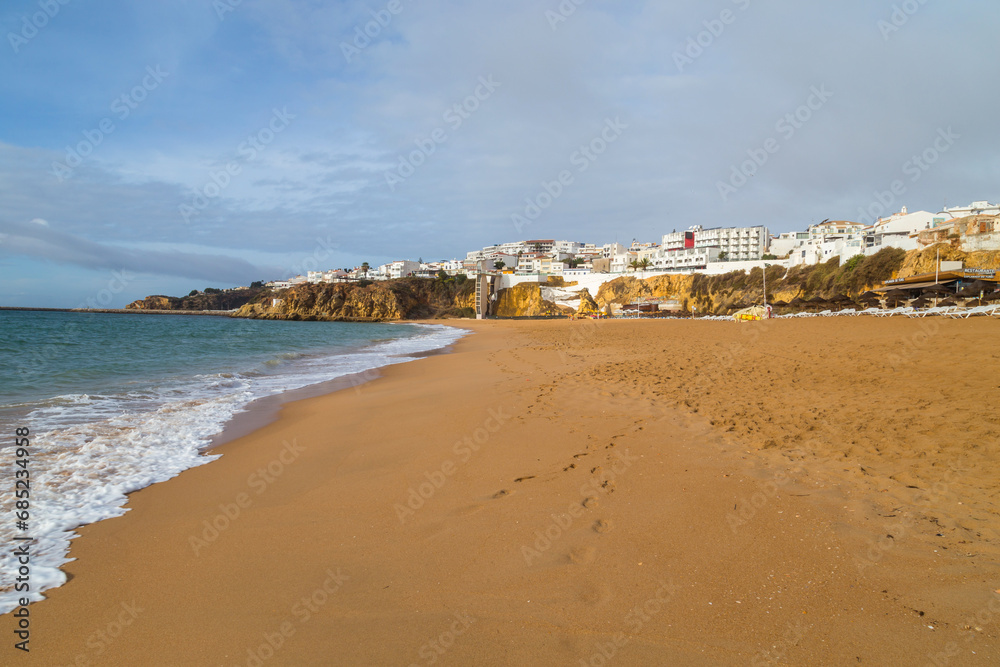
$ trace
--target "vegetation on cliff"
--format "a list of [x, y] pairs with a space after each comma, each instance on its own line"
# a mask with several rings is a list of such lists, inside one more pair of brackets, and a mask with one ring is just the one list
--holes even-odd
[[[941, 245], [908, 252], [889, 247], [870, 257], [856, 256], [841, 265], [838, 258], [819, 264], [788, 269], [778, 266], [767, 267], [766, 277], [760, 268], [711, 276], [702, 274], [660, 275], [645, 279], [625, 275], [602, 285], [594, 298], [586, 289], [580, 290], [580, 306], [571, 308], [543, 298], [542, 285], [525, 282], [499, 292], [492, 312], [498, 317], [540, 317], [595, 313], [611, 304], [626, 304], [640, 299], [657, 297], [676, 300], [684, 313], [725, 314], [762, 301], [765, 277], [768, 302], [833, 298], [842, 295], [853, 298], [891, 278], [933, 272], [939, 251], [941, 261], [960, 261], [971, 268], [1000, 268], [1000, 252], [980, 252], [966, 253], [947, 245]], [[462, 317], [474, 317], [474, 281], [442, 274], [437, 279], [411, 278], [380, 282], [303, 284], [280, 292], [258, 287], [217, 293], [195, 293], [186, 297], [151, 296], [128, 305], [128, 309], [165, 310], [227, 310], [237, 308], [236, 317], [270, 319], [352, 321], [373, 321]], [[578, 283], [551, 278], [545, 287], [572, 290]]]
[[409, 278], [380, 282], [302, 284], [289, 289], [263, 295], [238, 310], [234, 316], [259, 319], [342, 321], [378, 321], [459, 317], [474, 317], [474, 281], [448, 277], [435, 279]]
[[[827, 298], [843, 295], [854, 297], [896, 275], [902, 266], [907, 253], [897, 248], [887, 248], [872, 256], [852, 258], [841, 267], [839, 257], [811, 266], [797, 266], [787, 270], [780, 266], [767, 267], [766, 276], [761, 268], [716, 275], [659, 276], [642, 281], [631, 278], [621, 278], [602, 286], [596, 299], [600, 305], [628, 303], [642, 297], [663, 297], [676, 299], [684, 312], [691, 312], [692, 308], [702, 313], [727, 314], [736, 309], [762, 302], [765, 278], [769, 303], [780, 300]], [[615, 286], [621, 280], [625, 284]]]
[[[694, 309], [703, 314], [728, 314], [739, 308], [762, 302], [765, 276], [769, 303], [779, 300], [788, 302], [797, 297], [802, 299], [829, 298], [840, 295], [855, 296], [899, 274], [908, 258], [918, 252], [907, 253], [897, 248], [887, 248], [872, 256], [853, 258], [841, 266], [838, 258], [812, 266], [798, 266], [788, 270], [780, 266], [768, 266], [766, 276], [760, 268], [717, 275], [692, 274], [686, 275], [670, 274], [641, 279], [631, 276], [623, 276], [601, 285], [594, 301], [596, 307], [602, 308], [610, 304], [627, 304], [643, 298], [663, 298], [677, 300], [683, 312], [690, 313]], [[503, 317], [558, 315], [560, 310], [553, 304], [542, 300], [538, 284], [525, 283], [499, 293], [497, 315]]]
[[175, 297], [159, 295], [148, 296], [144, 299], [135, 301], [127, 305], [125, 309], [134, 310], [187, 310], [196, 311], [233, 310], [253, 301], [269, 291], [261, 286], [244, 289], [223, 291], [209, 288], [204, 292], [194, 292], [184, 297]]

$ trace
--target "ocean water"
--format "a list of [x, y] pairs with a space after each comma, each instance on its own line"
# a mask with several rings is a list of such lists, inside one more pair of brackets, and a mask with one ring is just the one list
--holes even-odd
[[[466, 333], [456, 328], [431, 325], [260, 321], [220, 317], [0, 311], [0, 471], [0, 613], [12, 611], [21, 595], [37, 602], [44, 590], [64, 584], [66, 578], [60, 567], [69, 561], [67, 554], [75, 527], [123, 514], [127, 494], [219, 457], [203, 451], [225, 424], [256, 399], [409, 360], [415, 355], [448, 346]], [[30, 488], [28, 530], [17, 527], [15, 433], [18, 428], [30, 428], [27, 469]], [[29, 593], [14, 591], [19, 566], [13, 553], [17, 536], [33, 538]]]

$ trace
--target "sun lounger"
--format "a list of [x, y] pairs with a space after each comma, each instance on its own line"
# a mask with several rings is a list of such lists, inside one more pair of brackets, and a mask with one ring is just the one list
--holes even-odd
[[947, 315], [959, 309], [957, 306], [937, 306], [919, 311], [914, 315], [910, 316], [925, 317], [932, 315]]
[[994, 315], [1000, 306], [1000, 305], [984, 305], [966, 309], [957, 309], [953, 312], [947, 313], [947, 316], [958, 319], [966, 319], [973, 316], [980, 315]]

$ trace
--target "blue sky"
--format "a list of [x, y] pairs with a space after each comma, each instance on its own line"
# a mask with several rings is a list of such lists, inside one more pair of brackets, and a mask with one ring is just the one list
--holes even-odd
[[[692, 225], [765, 224], [774, 231], [796, 230], [826, 218], [859, 220], [883, 207], [935, 210], [982, 199], [1000, 200], [996, 31], [1000, 10], [993, 2], [736, 0], [628, 3], [572, 0], [491, 3], [421, 0], [354, 2], [222, 0], [87, 3], [80, 0], [15, 0], [0, 13], [0, 305], [74, 307], [89, 300], [116, 307], [151, 293], [178, 294], [284, 276], [313, 266], [332, 268], [404, 258], [447, 259], [488, 244], [525, 238], [552, 238], [596, 242], [647, 240]], [[905, 193], [884, 197], [897, 180]]]

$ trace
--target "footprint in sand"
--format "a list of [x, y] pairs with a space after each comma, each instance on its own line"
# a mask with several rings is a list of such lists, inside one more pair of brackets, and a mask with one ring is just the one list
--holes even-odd
[[529, 476], [525, 476], [514, 479], [515, 483], [519, 483], [528, 480], [533, 479], [536, 477], [533, 475]]
[[589, 605], [598, 605], [609, 599], [611, 595], [610, 589], [607, 585], [599, 583], [587, 583], [577, 590], [578, 599], [582, 602]]
[[576, 464], [574, 463], [562, 469], [565, 472], [576, 468]]
[[508, 496], [512, 492], [506, 489], [501, 489], [492, 496], [493, 499], [499, 499]]
[[470, 505], [455, 509], [450, 512], [450, 515], [454, 517], [465, 517], [473, 515], [483, 510], [486, 506], [481, 503], [475, 503], [477, 504]]
[[592, 509], [598, 507], [598, 500], [595, 496], [590, 496], [585, 498], [582, 504], [585, 508]]
[[610, 519], [599, 519], [594, 523], [593, 528], [594, 531], [600, 534], [610, 533], [613, 529], [613, 525]]
[[584, 565], [592, 563], [596, 558], [597, 550], [593, 547], [588, 546], [575, 548], [568, 553], [567, 559], [570, 563], [578, 565]]

